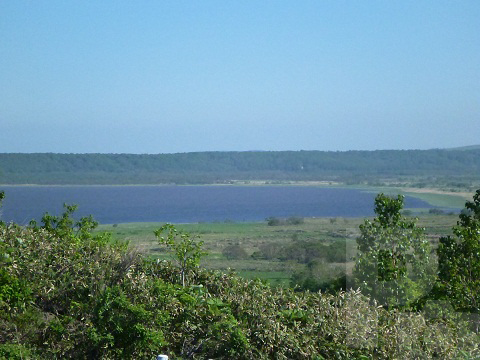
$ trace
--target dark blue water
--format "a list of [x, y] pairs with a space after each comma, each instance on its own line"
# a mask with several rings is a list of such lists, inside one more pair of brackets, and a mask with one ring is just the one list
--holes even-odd
[[[177, 223], [210, 222], [230, 220], [235, 221], [262, 221], [269, 216], [282, 217], [294, 216], [311, 217], [356, 217], [373, 215], [373, 210], [375, 194], [353, 189], [289, 186], [153, 186], [2, 186], [0, 190], [5, 190], [6, 198], [1, 213], [1, 219], [8, 222], [13, 221], [20, 224], [26, 224], [32, 219], [39, 220], [45, 212], [55, 215], [61, 215], [64, 203], [79, 205], [76, 217], [92, 214], [96, 220], [103, 224], [131, 222], [168, 222]], [[404, 207], [413, 208], [430, 208], [429, 203], [407, 196]]]

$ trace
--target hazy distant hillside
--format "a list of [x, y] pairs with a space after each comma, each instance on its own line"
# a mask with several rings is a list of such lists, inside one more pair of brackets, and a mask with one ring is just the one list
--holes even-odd
[[442, 178], [451, 181], [458, 179], [477, 179], [480, 172], [480, 149], [467, 149], [463, 151], [435, 150], [400, 150], [330, 152], [314, 151], [283, 151], [275, 152], [263, 151], [241, 152], [204, 152], [150, 155], [116, 154], [56, 154], [46, 153], [24, 154], [0, 153], [0, 183], [7, 184], [149, 184], [172, 183], [184, 184], [207, 183], [223, 183], [233, 179], [250, 180], [318, 180], [339, 181], [351, 183], [378, 182], [390, 179], [426, 179], [431, 182]]
[[458, 147], [447, 149], [450, 150], [458, 150], [462, 151], [467, 150], [476, 150], [480, 149], [480, 145], [472, 145], [468, 146]]

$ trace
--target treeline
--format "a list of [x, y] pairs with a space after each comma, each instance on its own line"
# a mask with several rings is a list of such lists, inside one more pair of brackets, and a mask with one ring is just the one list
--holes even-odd
[[228, 183], [232, 180], [312, 181], [319, 180], [352, 183], [379, 183], [391, 179], [415, 181], [421, 186], [425, 182], [444, 182], [446, 186], [472, 187], [472, 181], [476, 181], [480, 172], [480, 148], [462, 151], [442, 150], [393, 150], [330, 152], [320, 151], [236, 152], [204, 152], [148, 155], [120, 154], [63, 154], [43, 153], [25, 154], [6, 153], [0, 154], [0, 183], [9, 184], [161, 184], [169, 183], [182, 184]]

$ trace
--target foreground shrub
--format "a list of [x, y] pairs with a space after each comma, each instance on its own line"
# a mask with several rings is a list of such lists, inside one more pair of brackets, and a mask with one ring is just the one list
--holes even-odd
[[440, 238], [440, 242], [437, 252], [439, 260], [439, 293], [447, 296], [458, 310], [469, 312], [477, 318], [476, 330], [480, 331], [480, 190], [477, 190], [472, 201], [467, 201], [464, 210], [459, 216], [459, 220], [453, 228], [453, 236], [448, 236]]
[[424, 296], [432, 289], [434, 281], [434, 271], [430, 257], [430, 246], [425, 234], [425, 229], [416, 225], [416, 220], [402, 216], [401, 212], [405, 198], [399, 194], [396, 198], [380, 194], [375, 197], [375, 211], [376, 217], [372, 220], [366, 219], [360, 227], [360, 235], [357, 239], [358, 254], [353, 272], [356, 284], [361, 288], [363, 292], [384, 305], [394, 307], [410, 307], [420, 298]]
[[0, 233], [0, 358], [135, 359], [151, 359], [158, 353], [168, 354], [171, 359], [323, 359], [372, 358], [381, 359], [404, 358], [450, 358], [480, 355], [477, 347], [480, 340], [455, 313], [436, 318], [426, 313], [408, 313], [385, 309], [357, 291], [340, 292], [334, 295], [310, 292], [295, 292], [291, 289], [273, 288], [258, 280], [250, 281], [239, 278], [235, 274], [206, 271], [195, 267], [189, 268], [188, 284], [181, 285], [182, 268], [172, 263], [145, 259], [121, 244], [112, 243], [107, 235], [92, 236], [89, 232], [68, 231], [64, 228], [53, 227], [49, 229], [37, 226], [25, 229], [14, 225], [1, 225]]
[[[135, 298], [123, 296], [122, 289], [130, 282], [129, 275], [139, 261], [138, 256], [127, 249], [125, 245], [107, 244], [107, 238], [100, 236], [81, 240], [77, 237], [64, 236], [60, 238], [50, 231], [43, 229], [23, 229], [13, 225], [0, 227], [0, 250], [3, 255], [0, 288], [0, 342], [13, 344], [24, 340], [33, 347], [40, 348], [44, 357], [71, 357], [88, 355], [92, 359], [111, 353], [110, 349], [116, 348], [114, 352], [128, 358], [137, 356], [141, 348], [145, 348], [145, 340], [158, 332], [151, 328], [153, 314], [143, 311], [143, 305], [135, 303]], [[162, 344], [152, 337], [151, 343], [155, 343], [157, 348]], [[116, 316], [123, 324], [113, 323]], [[128, 335], [118, 329], [128, 328]], [[107, 313], [112, 319], [104, 317]]]

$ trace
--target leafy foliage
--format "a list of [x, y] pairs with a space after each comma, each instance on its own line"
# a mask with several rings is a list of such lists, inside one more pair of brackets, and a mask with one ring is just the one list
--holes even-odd
[[[4, 197], [5, 199], [5, 195], [4, 191], [0, 191], [0, 208], [1, 208]], [[0, 220], [0, 224], [3, 224], [2, 220], [1, 222]], [[1, 216], [1, 211], [0, 214]]]
[[429, 292], [433, 284], [432, 271], [430, 261], [430, 248], [423, 229], [416, 226], [415, 220], [403, 217], [401, 213], [403, 206], [403, 196], [399, 195], [395, 198], [380, 194], [375, 198], [375, 212], [377, 216], [371, 221], [367, 219], [360, 227], [361, 235], [357, 238], [358, 250], [358, 255], [355, 266], [354, 273], [356, 281], [362, 292], [371, 296], [382, 304], [392, 306], [409, 306], [417, 299]]
[[[27, 341], [29, 350], [41, 349], [42, 358], [75, 357], [77, 353], [93, 358], [97, 358], [118, 353], [131, 358], [128, 354], [138, 354], [138, 350], [148, 333], [120, 344], [104, 340], [116, 335], [109, 332], [102, 320], [99, 305], [111, 289], [124, 286], [133, 267], [139, 260], [137, 255], [127, 250], [126, 245], [108, 244], [108, 236], [102, 235], [83, 237], [64, 235], [59, 237], [55, 231], [39, 227], [24, 229], [11, 224], [0, 227], [0, 255], [1, 261], [0, 300], [0, 343], [20, 343]], [[134, 323], [147, 328], [151, 326], [145, 318], [135, 317]], [[110, 308], [109, 312], [112, 317], [115, 313], [124, 310]]]
[[302, 271], [295, 271], [292, 275], [291, 284], [296, 290], [317, 292], [318, 291], [326, 292], [334, 294], [341, 290], [346, 291], [347, 289], [347, 283], [351, 282], [345, 273], [345, 269], [338, 267], [333, 267], [321, 260], [312, 260], [307, 265], [306, 269]]
[[222, 253], [226, 258], [230, 260], [237, 259], [245, 259], [249, 256], [245, 250], [242, 246], [238, 245], [229, 245], [223, 249]]
[[[167, 246], [173, 253], [174, 259], [180, 270], [182, 287], [186, 285], [186, 281], [189, 274], [194, 275], [200, 263], [200, 257], [205, 254], [202, 250], [203, 241], [196, 242], [194, 237], [190, 236], [188, 233], [178, 232], [174, 226], [170, 224], [166, 224], [154, 232], [160, 244]], [[166, 237], [161, 235], [166, 232]]]
[[442, 289], [457, 309], [478, 314], [480, 313], [480, 190], [477, 190], [472, 201], [467, 201], [464, 209], [459, 216], [459, 220], [453, 228], [453, 236], [448, 236], [440, 238], [440, 244], [437, 250], [439, 262], [439, 279]]
[[227, 183], [233, 179], [255, 180], [270, 179], [274, 182], [296, 180], [316, 180], [321, 179], [351, 183], [367, 183], [379, 185], [378, 177], [387, 178], [395, 178], [416, 177], [417, 186], [425, 186], [425, 182], [432, 182], [431, 176], [437, 178], [437, 183], [442, 186], [461, 187], [470, 186], [473, 180], [477, 182], [480, 169], [480, 149], [472, 149], [463, 151], [433, 150], [416, 150], [400, 151], [390, 150], [337, 152], [317, 151], [207, 152], [147, 155], [113, 154], [0, 154], [0, 167], [3, 183], [14, 184], [30, 183], [43, 184], [100, 184], [213, 183], [219, 182]]
[[98, 225], [98, 222], [93, 219], [92, 215], [86, 217], [82, 217], [80, 220], [76, 221], [71, 217], [78, 207], [77, 205], [72, 205], [64, 204], [64, 213], [60, 216], [54, 216], [47, 213], [44, 214], [41, 220], [43, 225], [39, 226], [35, 220], [30, 221], [29, 225], [33, 228], [42, 228], [60, 237], [64, 237], [77, 238], [85, 240], [91, 237], [91, 231], [95, 229]]
[[[167, 262], [150, 260], [129, 249], [127, 245], [112, 242], [107, 234], [93, 235], [89, 230], [91, 223], [72, 220], [69, 207], [65, 214], [57, 218], [46, 218], [42, 226], [20, 227], [14, 224], [0, 225], [0, 359], [49, 359], [60, 358], [83, 359], [151, 359], [158, 353], [168, 354], [171, 359], [311, 359], [465, 358], [479, 356], [479, 336], [460, 321], [454, 322], [427, 314], [385, 309], [357, 290], [343, 291], [333, 294], [314, 292], [296, 292], [292, 289], [274, 288], [258, 280], [247, 281], [233, 274], [207, 271], [198, 267], [202, 244], [168, 224], [156, 232], [178, 259], [183, 260], [187, 254], [188, 262]], [[178, 279], [183, 269], [190, 276], [182, 287]]]

